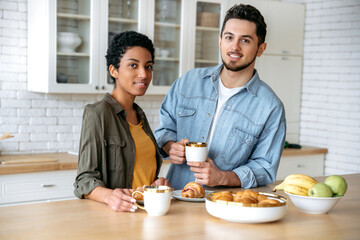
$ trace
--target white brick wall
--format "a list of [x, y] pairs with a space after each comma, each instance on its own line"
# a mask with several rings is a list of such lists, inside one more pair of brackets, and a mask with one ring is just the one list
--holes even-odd
[[[306, 3], [306, 16], [302, 94], [300, 140], [301, 144], [328, 148], [329, 152], [326, 157], [325, 166], [325, 174], [335, 174], [360, 172], [360, 0], [282, 0], [288, 2]], [[26, 59], [27, 38], [26, 23], [27, 19], [26, 0], [0, 0], [0, 134], [11, 131], [16, 137], [0, 142], [0, 150], [4, 153], [12, 153], [77, 151], [81, 125], [82, 112], [85, 104], [94, 102], [102, 98], [102, 95], [44, 94], [27, 92], [27, 74]], [[158, 112], [163, 96], [145, 96], [137, 99], [137, 103], [142, 106], [146, 113], [153, 129], [159, 124]]]
[[306, 3], [305, 39], [304, 46], [304, 60], [302, 92], [300, 138], [300, 144], [309, 145], [327, 148], [329, 152], [326, 156], [325, 175], [360, 172], [360, 0], [283, 0], [289, 2]]

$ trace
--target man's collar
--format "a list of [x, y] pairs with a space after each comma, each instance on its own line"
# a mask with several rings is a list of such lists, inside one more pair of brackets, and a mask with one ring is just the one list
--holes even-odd
[[256, 96], [258, 88], [259, 88], [260, 84], [260, 79], [258, 73], [256, 69], [254, 69], [254, 73], [252, 78], [250, 80], [245, 86], [245, 87], [251, 95]]
[[[260, 84], [260, 79], [258, 73], [256, 69], [254, 69], [254, 73], [252, 78], [250, 80], [245, 86], [245, 87], [250, 94], [254, 96], [256, 96], [257, 90], [259, 88]], [[218, 80], [220, 76], [220, 73], [223, 67], [223, 64], [219, 64], [219, 65], [215, 67], [212, 71], [204, 75], [203, 78], [210, 77], [215, 87], [215, 84]]]

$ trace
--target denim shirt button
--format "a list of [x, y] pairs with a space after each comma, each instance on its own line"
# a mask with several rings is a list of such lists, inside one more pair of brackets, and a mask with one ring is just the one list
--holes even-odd
[[201, 137], [202, 141], [204, 138], [205, 137]]
[[208, 117], [210, 117], [212, 115], [209, 113], [207, 113]]
[[246, 139], [246, 143], [249, 143], [251, 141], [248, 139]]

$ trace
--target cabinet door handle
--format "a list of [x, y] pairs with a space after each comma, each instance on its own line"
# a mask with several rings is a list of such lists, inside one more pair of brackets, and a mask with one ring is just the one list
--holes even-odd
[[282, 53], [284, 54], [288, 54], [291, 53], [287, 50], [283, 50]]
[[104, 90], [105, 88], [105, 86], [102, 86], [101, 89]]
[[54, 184], [41, 184], [41, 187], [46, 188], [53, 187], [56, 185]]
[[96, 86], [95, 89], [98, 90], [99, 90], [99, 86]]
[[298, 164], [297, 167], [300, 168], [304, 168], [306, 166], [303, 164]]

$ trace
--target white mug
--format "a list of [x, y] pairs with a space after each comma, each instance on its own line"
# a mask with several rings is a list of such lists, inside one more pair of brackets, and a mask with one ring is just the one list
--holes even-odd
[[188, 142], [187, 144], [186, 142], [185, 150], [186, 160], [190, 162], [205, 162], [207, 157], [207, 146], [205, 142]]
[[139, 208], [145, 210], [149, 215], [154, 216], [160, 216], [165, 215], [168, 211], [170, 207], [171, 199], [171, 188], [168, 186], [145, 186], [144, 188], [144, 192], [139, 191], [135, 191], [132, 193], [132, 197], [136, 193], [142, 194], [144, 198], [144, 207], [140, 206], [137, 202], [133, 203]]

